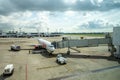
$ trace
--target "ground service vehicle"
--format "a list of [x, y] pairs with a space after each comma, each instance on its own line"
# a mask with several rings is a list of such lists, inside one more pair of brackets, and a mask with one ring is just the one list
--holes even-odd
[[19, 51], [20, 50], [20, 46], [15, 45], [11, 45], [11, 50], [14, 51]]
[[57, 62], [60, 64], [66, 64], [67, 59], [62, 56], [62, 54], [58, 54], [56, 59], [56, 63]]
[[4, 69], [3, 75], [6, 75], [13, 74], [14, 68], [13, 64], [8, 64], [10, 65], [7, 65]]

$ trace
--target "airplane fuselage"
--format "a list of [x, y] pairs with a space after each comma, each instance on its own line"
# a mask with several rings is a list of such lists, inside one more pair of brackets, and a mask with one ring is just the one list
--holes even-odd
[[38, 39], [38, 41], [41, 45], [41, 47], [45, 49], [50, 53], [54, 52], [55, 48], [54, 47], [51, 43], [51, 42], [48, 41], [43, 39]]

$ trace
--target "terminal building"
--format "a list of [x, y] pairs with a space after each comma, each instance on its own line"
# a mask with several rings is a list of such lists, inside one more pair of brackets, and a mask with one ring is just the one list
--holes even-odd
[[61, 36], [63, 34], [59, 33], [33, 33], [19, 32], [15, 31], [3, 32], [1, 29], [0, 31], [0, 38], [7, 38], [11, 37], [18, 38], [22, 38], [29, 37], [27, 38], [34, 37], [52, 37]]

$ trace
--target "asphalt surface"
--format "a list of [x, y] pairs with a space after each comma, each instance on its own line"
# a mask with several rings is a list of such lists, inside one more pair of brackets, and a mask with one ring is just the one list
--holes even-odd
[[[114, 58], [110, 56], [110, 54], [107, 49], [108, 48], [106, 45], [102, 45], [98, 47], [94, 47], [78, 48], [78, 51], [79, 49], [81, 53], [78, 53], [72, 50], [70, 55], [66, 55], [67, 49], [67, 48], [55, 50], [55, 51], [52, 56], [48, 56], [48, 54], [39, 52], [35, 54], [32, 54], [32, 49], [34, 48], [28, 45], [34, 44], [38, 44], [37, 40], [32, 38], [29, 39], [25, 38], [18, 38], [20, 39], [12, 38], [2, 38], [4, 39], [0, 39], [0, 80], [119, 80], [120, 78], [120, 67], [119, 60]], [[4, 68], [7, 64], [13, 64], [15, 68], [13, 75], [8, 76], [4, 76], [2, 75]], [[60, 65], [56, 63], [56, 57], [58, 53], [62, 53], [67, 59], [67, 64], [65, 65]], [[22, 50], [20, 51], [10, 51], [10, 47], [12, 44], [16, 44], [21, 46]], [[45, 38], [46, 40], [51, 41], [61, 40], [61, 37], [56, 37], [52, 38]], [[31, 52], [30, 54], [29, 52], [29, 48]]]

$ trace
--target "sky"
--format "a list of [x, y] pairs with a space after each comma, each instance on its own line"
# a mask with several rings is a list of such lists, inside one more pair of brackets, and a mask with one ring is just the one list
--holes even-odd
[[26, 32], [68, 32], [72, 33], [72, 32], [76, 33], [87, 32], [111, 32], [113, 31], [113, 27], [120, 27], [120, 0], [0, 0], [0, 30], [4, 31], [2, 32], [13, 31], [21, 31], [19, 30]]

